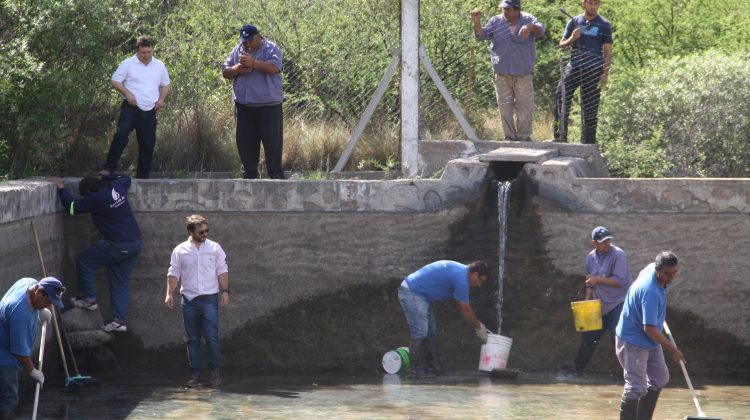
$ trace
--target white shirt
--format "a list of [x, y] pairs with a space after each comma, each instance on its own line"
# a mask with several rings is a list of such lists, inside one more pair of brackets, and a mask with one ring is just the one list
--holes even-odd
[[138, 59], [137, 54], [133, 56], [121, 62], [117, 69], [112, 76], [111, 80], [122, 83], [135, 97], [137, 101], [137, 105], [141, 110], [148, 111], [154, 109], [155, 105], [159, 98], [159, 87], [168, 86], [171, 82], [165, 65], [159, 60], [153, 57], [147, 66]]
[[181, 282], [180, 293], [190, 300], [200, 295], [217, 294], [220, 289], [218, 277], [223, 274], [228, 272], [225, 253], [219, 244], [208, 239], [198, 248], [189, 239], [179, 245], [172, 251], [168, 275], [176, 278]]

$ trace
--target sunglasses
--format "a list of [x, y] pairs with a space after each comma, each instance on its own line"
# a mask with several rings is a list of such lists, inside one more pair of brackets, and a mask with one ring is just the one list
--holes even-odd
[[208, 234], [209, 230], [208, 228], [204, 230], [197, 231], [195, 232], [199, 235]]

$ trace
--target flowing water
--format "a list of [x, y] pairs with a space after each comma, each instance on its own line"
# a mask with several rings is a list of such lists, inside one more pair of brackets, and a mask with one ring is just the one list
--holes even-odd
[[[185, 372], [162, 371], [142, 372], [115, 371], [95, 376], [103, 381], [100, 388], [85, 388], [78, 394], [69, 394], [61, 387], [45, 386], [40, 396], [39, 419], [148, 419], [152, 418], [173, 419], [315, 419], [542, 419], [565, 418], [588, 419], [619, 419], [619, 404], [623, 384], [611, 377], [590, 375], [579, 378], [521, 373], [517, 379], [509, 381], [493, 379], [479, 372], [452, 372], [434, 379], [417, 381], [398, 375], [361, 374], [355, 375], [325, 373], [321, 374], [274, 375], [236, 369], [225, 375], [224, 382], [218, 389], [206, 388], [187, 389], [181, 386]], [[709, 415], [730, 419], [750, 419], [750, 386], [710, 385], [699, 390], [703, 410]], [[696, 413], [688, 389], [676, 385], [664, 390], [657, 407], [654, 419], [680, 419]], [[30, 418], [32, 401], [23, 402], [18, 418]]]
[[505, 265], [505, 253], [507, 237], [507, 219], [510, 199], [511, 185], [511, 181], [500, 181], [497, 186], [498, 202], [498, 225], [499, 235], [498, 258], [498, 286], [496, 306], [497, 320], [498, 323], [497, 334], [501, 334], [502, 324], [502, 315], [503, 293]]

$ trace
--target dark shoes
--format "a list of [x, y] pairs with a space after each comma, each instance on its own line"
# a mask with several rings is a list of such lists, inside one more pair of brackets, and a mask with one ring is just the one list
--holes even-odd
[[[218, 369], [210, 371], [210, 380], [208, 384], [212, 387], [216, 387], [220, 386], [221, 382], [222, 382], [220, 374]], [[193, 374], [185, 384], [188, 388], [199, 387], [204, 385], [199, 374]]]
[[220, 386], [221, 382], [221, 379], [218, 368], [217, 370], [212, 370], [210, 374], [211, 378], [210, 380], [210, 384], [212, 387], [216, 387]]
[[202, 386], [203, 384], [200, 375], [196, 374], [192, 374], [186, 383], [185, 385], [189, 388]]

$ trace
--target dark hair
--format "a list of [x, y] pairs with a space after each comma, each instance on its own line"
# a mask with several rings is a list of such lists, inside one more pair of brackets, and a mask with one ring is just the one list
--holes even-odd
[[207, 220], [203, 216], [196, 214], [186, 217], [186, 226], [189, 233], [190, 233], [194, 232], [197, 226], [198, 225], [203, 224], [207, 224]]
[[101, 180], [94, 176], [84, 176], [79, 183], [79, 192], [81, 196], [85, 197], [100, 190], [105, 184]]
[[155, 43], [154, 39], [151, 36], [147, 35], [143, 35], [139, 37], [138, 38], [136, 42], [136, 49], [138, 49], [142, 47], [153, 47]]
[[481, 260], [471, 262], [468, 266], [469, 268], [469, 272], [474, 272], [478, 273], [481, 277], [490, 277], [490, 271], [489, 266], [486, 262]]
[[663, 251], [656, 256], [655, 261], [655, 269], [660, 270], [666, 266], [670, 267], [674, 267], [678, 265], [678, 261], [677, 257], [673, 252], [669, 251]]

